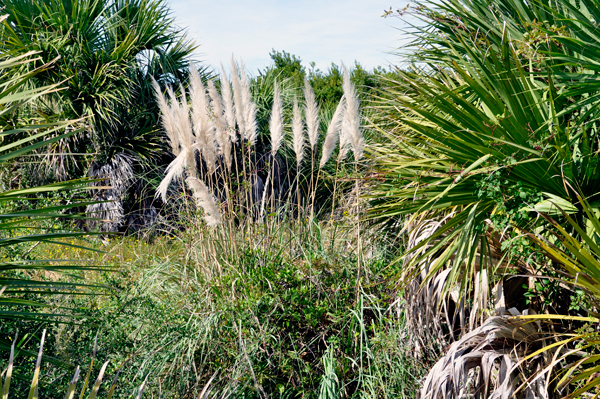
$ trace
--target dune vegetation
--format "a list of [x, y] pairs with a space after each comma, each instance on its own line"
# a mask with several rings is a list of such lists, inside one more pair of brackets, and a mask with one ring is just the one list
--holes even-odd
[[304, 68], [301, 58], [283, 51], [271, 51], [272, 64], [252, 75], [236, 57], [222, 65], [207, 65], [194, 61], [195, 44], [177, 27], [164, 0], [0, 0], [0, 145], [0, 398], [399, 398], [592, 398], [600, 395], [600, 198], [600, 88], [596, 73], [600, 71], [600, 1], [422, 0], [403, 9], [385, 11], [383, 17], [411, 20], [411, 44], [396, 54], [397, 66], [367, 70], [360, 65], [333, 65], [326, 71]]

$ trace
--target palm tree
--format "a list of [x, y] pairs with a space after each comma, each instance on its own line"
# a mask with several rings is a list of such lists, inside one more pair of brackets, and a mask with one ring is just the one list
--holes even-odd
[[[473, 345], [474, 337], [490, 338], [483, 332], [500, 332], [488, 314], [507, 312], [505, 307], [490, 310], [491, 291], [509, 293], [508, 284], [517, 280], [516, 275], [551, 274], [543, 259], [538, 259], [534, 249], [520, 234], [522, 228], [543, 230], [548, 225], [537, 219], [537, 211], [546, 212], [557, 206], [570, 211], [578, 226], [585, 226], [587, 218], [576, 195], [565, 182], [575, 187], [583, 198], [593, 197], [600, 189], [600, 171], [598, 163], [598, 100], [595, 46], [599, 38], [595, 25], [600, 9], [598, 1], [553, 1], [548, 3], [513, 0], [489, 1], [448, 0], [440, 2], [422, 2], [416, 12], [426, 25], [415, 30], [415, 50], [410, 56], [414, 63], [411, 71], [400, 71], [398, 79], [389, 79], [387, 91], [375, 105], [379, 112], [372, 118], [375, 126], [388, 135], [388, 143], [370, 149], [378, 165], [378, 179], [373, 180], [371, 217], [392, 233], [410, 231], [403, 284], [409, 297], [407, 314], [419, 335], [428, 330], [431, 335], [424, 343], [437, 343], [439, 350], [455, 339], [457, 346], [450, 348], [455, 354], [484, 347]], [[466, 386], [459, 378], [454, 386], [429, 384], [423, 394], [432, 397], [454, 397]], [[549, 310], [506, 296], [506, 301], [538, 311]], [[441, 377], [443, 368], [458, 366], [449, 361], [434, 370]], [[520, 344], [517, 340], [502, 349], [510, 350]], [[521, 326], [517, 323], [509, 327], [517, 331]]]
[[58, 141], [47, 156], [44, 167], [34, 171], [44, 178], [62, 180], [87, 175], [108, 178], [111, 188], [100, 193], [98, 199], [108, 201], [90, 208], [99, 218], [112, 221], [101, 226], [102, 230], [115, 230], [125, 223], [125, 209], [137, 202], [142, 208], [150, 206], [147, 198], [139, 198], [141, 191], [135, 190], [126, 198], [134, 182], [134, 174], [149, 171], [166, 162], [163, 135], [157, 127], [158, 108], [154, 101], [151, 83], [153, 78], [163, 85], [177, 85], [185, 79], [191, 55], [195, 47], [175, 25], [163, 0], [87, 0], [83, 1], [67, 0], [56, 1], [42, 0], [1, 0], [0, 5], [9, 16], [3, 27], [1, 51], [21, 51], [25, 49], [39, 50], [40, 60], [24, 68], [37, 68], [40, 63], [56, 59], [52, 65], [29, 82], [34, 87], [65, 82], [65, 89], [40, 98], [40, 111], [47, 115], [58, 114], [70, 119], [88, 117], [81, 125], [83, 131], [69, 139]]
[[[0, 203], [2, 210], [0, 217], [0, 249], [4, 255], [0, 265], [0, 318], [27, 320], [60, 319], [63, 314], [40, 311], [46, 305], [35, 298], [39, 295], [54, 295], [84, 288], [85, 284], [44, 281], [29, 276], [47, 271], [58, 272], [69, 270], [85, 270], [91, 268], [60, 263], [54, 263], [50, 260], [29, 261], [25, 256], [18, 257], [7, 250], [17, 245], [28, 246], [30, 250], [41, 242], [54, 243], [68, 237], [77, 237], [83, 234], [51, 229], [40, 228], [41, 221], [70, 216], [64, 212], [90, 203], [75, 203], [42, 207], [15, 208], [14, 202], [41, 194], [67, 190], [76, 190], [87, 189], [89, 181], [84, 179], [50, 184], [43, 186], [3, 190], [0, 194]], [[46, 148], [77, 133], [77, 131], [66, 127], [81, 123], [81, 120], [63, 121], [50, 120], [37, 118], [23, 123], [21, 112], [26, 110], [25, 115], [36, 110], [35, 100], [59, 90], [61, 86], [53, 85], [28, 89], [28, 81], [51, 66], [47, 63], [26, 73], [18, 73], [27, 67], [40, 62], [40, 57], [33, 51], [21, 55], [3, 54], [0, 59], [0, 128], [4, 142], [0, 149], [0, 165], [10, 171], [11, 162], [26, 154], [42, 148]], [[8, 350], [10, 345], [5, 342], [0, 342], [0, 349]], [[0, 18], [0, 22], [7, 17]]]

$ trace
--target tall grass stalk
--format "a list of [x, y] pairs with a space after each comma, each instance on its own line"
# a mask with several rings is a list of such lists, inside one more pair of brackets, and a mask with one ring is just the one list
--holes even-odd
[[238, 67], [233, 57], [231, 58], [231, 77], [233, 89], [233, 98], [236, 120], [240, 135], [240, 143], [242, 159], [242, 164], [243, 182], [238, 187], [242, 187], [242, 194], [245, 204], [245, 211], [249, 214], [248, 197], [246, 184], [250, 180], [247, 171], [245, 153], [246, 155], [246, 145], [245, 141], [246, 137], [246, 123], [245, 119], [246, 113], [244, 107], [243, 90]]
[[344, 76], [343, 81], [344, 96], [346, 100], [346, 105], [344, 115], [342, 122], [342, 136], [344, 136], [352, 148], [354, 157], [355, 193], [356, 193], [355, 216], [355, 228], [357, 239], [357, 245], [358, 249], [357, 254], [357, 296], [358, 298], [361, 276], [361, 264], [362, 246], [360, 222], [360, 190], [358, 165], [363, 156], [364, 150], [364, 139], [362, 133], [361, 126], [360, 103], [354, 86], [350, 78], [349, 70], [343, 65]]

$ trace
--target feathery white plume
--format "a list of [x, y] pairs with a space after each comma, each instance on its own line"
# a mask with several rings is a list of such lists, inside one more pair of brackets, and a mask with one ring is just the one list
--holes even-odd
[[191, 101], [194, 126], [194, 132], [198, 137], [198, 134], [209, 127], [208, 100], [206, 96], [206, 89], [202, 81], [196, 68], [190, 63], [190, 81], [189, 90]]
[[256, 142], [258, 136], [257, 127], [258, 129], [256, 117], [257, 112], [256, 105], [252, 102], [250, 102], [247, 107], [246, 112], [246, 132], [245, 137], [253, 147], [256, 143]]
[[232, 56], [231, 65], [232, 63], [232, 69], [231, 73], [233, 89], [234, 107], [237, 124], [241, 135], [243, 135], [246, 129], [245, 125], [244, 114], [244, 105], [242, 95], [242, 87], [239, 76], [239, 72], [236, 64]]
[[[350, 149], [350, 140], [348, 136], [348, 131], [344, 127], [344, 122], [342, 119], [341, 124], [341, 128], [339, 134], [339, 142], [338, 163], [345, 159]], [[348, 112], [344, 106], [344, 113]]]
[[166, 133], [174, 155], [177, 156], [180, 151], [179, 135], [178, 133], [173, 111], [169, 106], [166, 98], [163, 94], [158, 83], [152, 77], [152, 83], [161, 114], [162, 125]]
[[228, 131], [226, 117], [223, 110], [223, 104], [221, 96], [218, 92], [212, 80], [208, 81], [208, 89], [211, 100], [211, 105], [215, 122], [215, 136], [217, 143], [219, 146], [219, 153], [222, 154], [226, 164], [229, 167], [232, 161], [231, 152], [231, 140]]
[[326, 137], [323, 145], [322, 152], [322, 157], [319, 166], [322, 168], [330, 158], [334, 150], [337, 143], [340, 132], [341, 122], [342, 116], [345, 111], [345, 99], [343, 95], [338, 105], [337, 106], [327, 130]]
[[280, 94], [276, 80], [275, 79], [274, 87], [274, 91], [273, 104], [270, 122], [271, 146], [271, 150], [273, 159], [281, 146], [283, 139], [283, 109], [282, 102]]
[[350, 79], [349, 73], [346, 67], [344, 65], [344, 74], [343, 87], [346, 100], [346, 108], [342, 125], [342, 130], [346, 139], [351, 145], [354, 155], [355, 161], [359, 161], [362, 157], [364, 152], [364, 140], [360, 125], [361, 121], [360, 108], [360, 103], [353, 84]]
[[227, 77], [224, 68], [221, 63], [221, 92], [225, 111], [225, 115], [227, 126], [227, 131], [230, 137], [230, 139], [234, 144], [237, 140], [237, 137], [235, 129], [235, 113], [234, 109], [233, 96], [230, 82]]
[[179, 134], [179, 140], [181, 147], [180, 155], [185, 155], [185, 166], [195, 171], [196, 169], [196, 159], [194, 155], [193, 148], [195, 140], [190, 119], [190, 115], [186, 97], [185, 90], [181, 87], [181, 98], [178, 102], [173, 91], [169, 89], [169, 94], [172, 100], [171, 105], [173, 111]]
[[155, 196], [162, 198], [163, 202], [166, 202], [166, 197], [168, 188], [173, 180], [180, 177], [183, 173], [185, 169], [189, 157], [189, 153], [193, 153], [192, 148], [186, 148], [169, 164], [166, 170], [166, 174], [157, 189]]
[[209, 174], [215, 171], [217, 160], [217, 152], [215, 144], [214, 130], [209, 115], [209, 104], [206, 95], [206, 90], [198, 73], [196, 68], [190, 65], [190, 93], [192, 109], [193, 128], [196, 139], [196, 147], [200, 150], [208, 168]]
[[305, 86], [304, 90], [305, 100], [305, 114], [306, 120], [308, 141], [309, 141], [312, 151], [314, 151], [318, 141], [319, 133], [319, 111], [317, 102], [315, 96], [315, 94], [307, 78], [305, 76], [304, 82]]
[[240, 72], [241, 80], [240, 78], [242, 93], [243, 117], [245, 126], [243, 132], [243, 137], [251, 143], [251, 145], [255, 145], [257, 136], [256, 105], [252, 102], [252, 98], [250, 84], [244, 68], [243, 63], [240, 63]]
[[215, 130], [215, 138], [219, 147], [219, 152], [222, 154], [225, 146], [225, 141], [228, 140], [226, 130], [227, 130], [225, 117], [223, 111], [223, 105], [221, 97], [217, 90], [213, 81], [209, 80], [207, 84], [209, 96], [211, 100], [212, 118], [210, 118], [214, 120]]
[[203, 217], [209, 226], [215, 226], [221, 223], [221, 216], [218, 205], [215, 200], [212, 194], [204, 183], [204, 182], [194, 177], [189, 177], [185, 180], [192, 190], [195, 199], [198, 206], [204, 210], [204, 214]]
[[294, 151], [296, 155], [297, 165], [299, 166], [303, 158], [304, 152], [304, 128], [302, 118], [298, 104], [297, 100], [294, 98], [293, 111], [292, 127], [293, 139], [293, 145]]

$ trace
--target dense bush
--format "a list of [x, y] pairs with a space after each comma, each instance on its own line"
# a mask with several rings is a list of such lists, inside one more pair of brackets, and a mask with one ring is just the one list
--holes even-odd
[[[229, 391], [232, 397], [317, 397], [323, 384], [325, 362], [330, 361], [336, 389], [348, 397], [410, 396], [422, 369], [408, 354], [401, 316], [390, 310], [390, 304], [396, 299], [394, 286], [386, 278], [398, 272], [387, 263], [391, 255], [382, 243], [364, 243], [363, 278], [357, 279], [356, 235], [341, 226], [329, 226], [289, 220], [231, 230], [227, 226], [222, 231], [188, 230], [177, 237], [156, 238], [152, 243], [131, 239], [113, 242], [105, 255], [96, 256], [119, 268], [119, 272], [96, 275], [92, 281], [114, 287], [115, 291], [103, 297], [73, 297], [63, 305], [90, 309], [77, 326], [62, 325], [49, 330], [49, 338], [54, 344], [50, 353], [84, 367], [88, 363], [93, 339], [98, 334], [98, 367], [105, 360], [111, 360], [107, 370], [109, 376], [122, 366], [117, 392], [121, 395], [132, 392], [149, 376], [146, 394], [150, 397], [162, 391], [162, 397], [184, 397], [197, 395], [215, 374], [210, 386], [214, 393]], [[48, 365], [44, 382], [66, 384], [70, 375]], [[38, 255], [52, 255], [53, 247], [40, 247]], [[88, 258], [90, 254], [82, 253], [77, 256]]]

